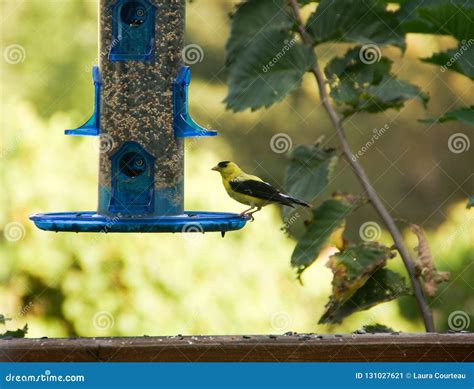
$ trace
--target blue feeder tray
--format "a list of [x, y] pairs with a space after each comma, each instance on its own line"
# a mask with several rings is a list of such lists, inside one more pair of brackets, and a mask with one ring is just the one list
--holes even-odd
[[58, 232], [94, 232], [111, 233], [115, 232], [124, 233], [130, 232], [151, 233], [167, 232], [176, 233], [196, 232], [200, 233], [209, 232], [221, 232], [223, 236], [225, 232], [229, 231], [238, 230], [244, 227], [248, 219], [248, 217], [232, 213], [208, 212], [191, 212], [189, 211], [184, 214], [176, 216], [164, 216], [149, 218], [140, 218], [108, 217], [92, 212], [69, 212], [38, 214], [31, 215], [30, 218], [39, 229]]

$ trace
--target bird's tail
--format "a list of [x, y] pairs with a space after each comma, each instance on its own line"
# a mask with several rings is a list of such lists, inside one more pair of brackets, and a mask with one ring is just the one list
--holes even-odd
[[282, 199], [281, 203], [288, 206], [293, 207], [293, 203], [294, 204], [300, 205], [306, 207], [311, 207], [311, 205], [303, 201], [287, 195], [281, 194]]

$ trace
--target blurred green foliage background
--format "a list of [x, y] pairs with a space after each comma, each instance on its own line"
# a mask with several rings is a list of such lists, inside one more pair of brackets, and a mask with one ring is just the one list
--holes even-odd
[[[350, 316], [341, 326], [317, 326], [330, 292], [331, 273], [323, 257], [303, 275], [304, 287], [297, 282], [288, 261], [295, 243], [283, 233], [280, 210], [273, 206], [258, 214], [255, 222], [223, 239], [217, 234], [195, 235], [153, 235], [55, 234], [37, 230], [28, 219], [30, 213], [95, 209], [98, 159], [98, 145], [94, 139], [65, 137], [62, 130], [80, 126], [91, 113], [93, 102], [91, 67], [97, 59], [97, 2], [80, 0], [1, 0], [1, 110], [0, 271], [0, 312], [11, 318], [11, 329], [29, 323], [29, 336], [71, 336], [213, 334], [353, 331], [363, 325], [378, 322], [403, 331], [421, 331], [423, 327], [410, 297]], [[361, 160], [393, 216], [412, 220], [429, 230], [428, 235], [439, 270], [452, 271], [451, 279], [431, 302], [439, 330], [447, 330], [449, 314], [460, 309], [472, 317], [474, 310], [474, 211], [464, 209], [467, 195], [474, 192], [473, 148], [459, 155], [448, 151], [448, 136], [461, 131], [472, 138], [472, 130], [457, 123], [441, 125], [420, 124], [417, 119], [436, 115], [453, 108], [473, 104], [472, 84], [464, 76], [421, 63], [418, 58], [455, 45], [450, 38], [409, 35], [407, 52], [403, 55], [396, 49], [383, 49], [395, 61], [394, 70], [432, 95], [427, 113], [417, 102], [409, 102], [404, 109], [375, 115], [362, 114], [348, 120], [347, 127], [354, 151], [366, 143], [373, 130], [389, 123], [390, 130]], [[286, 162], [285, 154], [273, 153], [269, 142], [274, 133], [287, 132], [294, 144], [311, 143], [323, 134], [336, 146], [333, 131], [317, 99], [313, 78], [305, 78], [303, 88], [270, 109], [236, 114], [226, 111], [222, 101], [226, 95], [224, 47], [229, 28], [228, 15], [236, 2], [207, 0], [187, 4], [187, 42], [201, 45], [204, 55], [201, 62], [194, 64], [189, 103], [195, 120], [220, 131], [220, 138], [188, 141], [186, 159], [186, 209], [240, 212], [243, 208], [227, 197], [217, 175], [209, 170], [217, 161], [230, 159], [281, 188]], [[361, 191], [347, 166], [342, 163], [330, 190]], [[379, 220], [367, 206], [348, 221], [348, 238], [357, 236], [361, 223]], [[346, 49], [346, 45], [326, 45], [320, 53], [323, 62]], [[21, 57], [17, 64], [6, 60], [6, 47], [19, 44]], [[393, 259], [391, 265], [403, 272], [399, 259]], [[411, 248], [417, 244], [407, 232]], [[385, 232], [381, 240], [391, 244]]]

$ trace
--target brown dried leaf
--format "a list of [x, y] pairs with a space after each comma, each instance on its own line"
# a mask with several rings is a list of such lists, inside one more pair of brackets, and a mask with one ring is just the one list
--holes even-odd
[[449, 280], [450, 274], [449, 272], [439, 272], [434, 265], [433, 258], [425, 235], [421, 227], [415, 224], [410, 223], [409, 225], [411, 230], [416, 236], [419, 244], [414, 249], [417, 253], [417, 257], [415, 261], [415, 266], [417, 273], [423, 279], [425, 292], [432, 298], [437, 292], [438, 284]]

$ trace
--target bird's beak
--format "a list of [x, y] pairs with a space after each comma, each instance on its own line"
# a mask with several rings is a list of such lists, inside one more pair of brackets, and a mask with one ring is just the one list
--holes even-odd
[[212, 168], [210, 169], [214, 171], [219, 171], [219, 169], [217, 165]]

